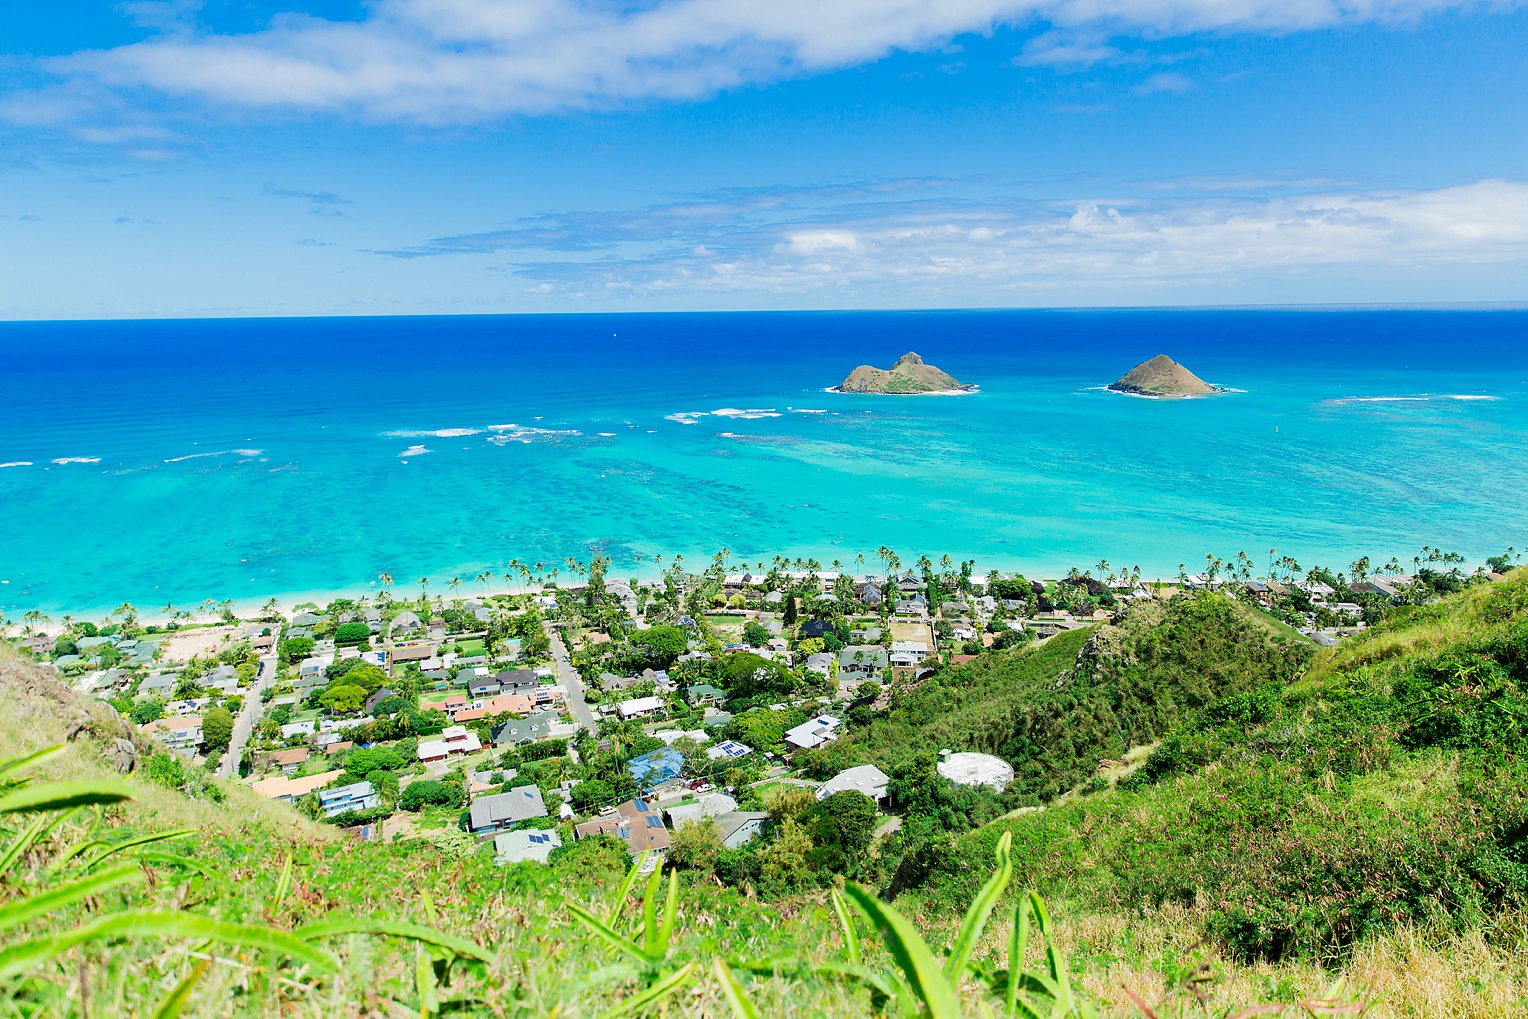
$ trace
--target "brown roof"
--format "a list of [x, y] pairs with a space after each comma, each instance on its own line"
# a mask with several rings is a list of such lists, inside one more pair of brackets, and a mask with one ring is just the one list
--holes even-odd
[[305, 762], [309, 756], [309, 751], [307, 747], [297, 747], [271, 753], [267, 760], [272, 764], [280, 766]]
[[458, 711], [453, 715], [453, 720], [458, 723], [481, 719], [487, 717], [489, 713], [486, 709], [481, 708], [477, 709], [466, 709]]
[[347, 740], [329, 744], [326, 749], [327, 755], [332, 755], [352, 747], [354, 742]]

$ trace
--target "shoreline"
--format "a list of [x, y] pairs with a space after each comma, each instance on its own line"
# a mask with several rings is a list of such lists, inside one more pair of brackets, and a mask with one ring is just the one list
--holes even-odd
[[959, 389], [926, 391], [913, 393], [871, 392], [854, 392], [844, 391], [840, 386], [826, 387], [823, 392], [837, 395], [860, 396], [894, 396], [898, 397], [915, 396], [958, 396], [971, 395], [980, 393], [980, 388], [974, 384]]

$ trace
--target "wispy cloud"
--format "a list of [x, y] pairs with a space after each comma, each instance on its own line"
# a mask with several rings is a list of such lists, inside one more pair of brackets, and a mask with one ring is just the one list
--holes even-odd
[[868, 292], [893, 288], [910, 296], [974, 287], [997, 294], [1067, 285], [1159, 285], [1165, 282], [1232, 280], [1249, 273], [1298, 273], [1325, 266], [1396, 267], [1528, 261], [1528, 181], [1489, 180], [1436, 190], [1343, 191], [1241, 198], [1207, 195], [1173, 198], [1053, 201], [1017, 199], [977, 201], [909, 197], [851, 202], [821, 201], [809, 195], [767, 206], [741, 197], [709, 197], [637, 210], [540, 217], [481, 234], [443, 238], [393, 253], [401, 257], [508, 255], [506, 268], [528, 280], [527, 294], [783, 293]]
[[474, 121], [509, 114], [606, 107], [639, 100], [703, 98], [731, 88], [860, 64], [897, 51], [934, 51], [961, 34], [1038, 22], [1070, 34], [1026, 54], [1034, 63], [1090, 62], [1118, 53], [1097, 39], [1122, 34], [1161, 37], [1208, 31], [1290, 31], [1366, 21], [1397, 21], [1476, 4], [1471, 0], [848, 0], [825, 4], [815, 0], [658, 0], [637, 4], [601, 4], [575, 0], [374, 0], [359, 21], [332, 21], [296, 13], [277, 16], [264, 30], [237, 35], [185, 30], [185, 4], [134, 5], [137, 18], [163, 26], [165, 34], [145, 42], [53, 60], [46, 65], [58, 74], [125, 89], [143, 88], [243, 108], [349, 112], [372, 119], [427, 122]]
[[1182, 93], [1190, 91], [1194, 86], [1193, 80], [1181, 73], [1172, 71], [1153, 74], [1136, 87], [1135, 91], [1139, 94], [1144, 95], [1161, 92], [1176, 93]]
[[330, 192], [282, 188], [267, 182], [261, 193], [268, 197], [297, 199], [309, 202], [315, 205], [334, 206], [351, 204], [350, 201]]

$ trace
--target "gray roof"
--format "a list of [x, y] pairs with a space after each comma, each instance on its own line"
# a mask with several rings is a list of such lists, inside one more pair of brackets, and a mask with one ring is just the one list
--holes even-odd
[[510, 719], [492, 730], [492, 738], [495, 745], [499, 746], [532, 739], [549, 731], [551, 725], [557, 722], [560, 717], [556, 712], [546, 711], [521, 719]]
[[527, 785], [503, 793], [479, 797], [472, 802], [470, 810], [470, 825], [473, 830], [500, 827], [528, 819], [548, 816], [539, 787]]

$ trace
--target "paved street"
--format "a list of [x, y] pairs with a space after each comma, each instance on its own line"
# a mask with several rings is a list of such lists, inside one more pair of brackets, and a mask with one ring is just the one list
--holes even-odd
[[550, 639], [556, 679], [565, 686], [568, 693], [568, 703], [574, 717], [579, 725], [595, 735], [599, 731], [593, 711], [583, 697], [584, 685], [579, 675], [572, 665], [569, 654], [557, 630], [547, 621], [543, 620], [542, 626]]
[[274, 683], [278, 667], [278, 658], [272, 654], [260, 658], [260, 669], [255, 682], [246, 695], [242, 710], [236, 719], [227, 754], [217, 773], [219, 777], [227, 779], [237, 778], [239, 761], [244, 747], [263, 710], [261, 694], [268, 686]]

